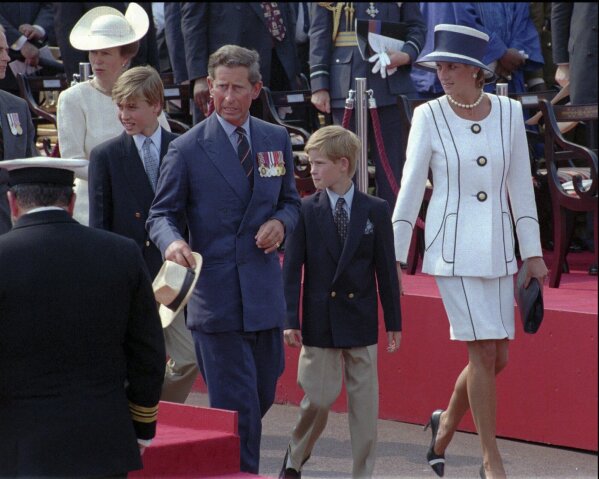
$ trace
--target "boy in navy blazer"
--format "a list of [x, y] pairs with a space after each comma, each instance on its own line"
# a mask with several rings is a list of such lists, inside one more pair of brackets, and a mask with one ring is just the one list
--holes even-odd
[[[378, 323], [377, 284], [383, 309], [388, 342], [387, 352], [394, 352], [399, 348], [401, 333], [400, 289], [395, 259], [390, 211], [386, 201], [357, 191], [352, 181], [361, 142], [355, 134], [339, 126], [328, 126], [316, 131], [310, 138], [306, 146], [314, 182], [319, 191], [303, 200], [298, 225], [287, 241], [283, 271], [287, 309], [284, 337], [286, 344], [292, 347], [302, 347], [298, 367], [298, 383], [306, 393], [300, 405], [300, 415], [292, 431], [291, 439], [281, 472], [280, 478], [301, 478], [301, 469], [326, 424], [329, 409], [339, 394], [344, 370], [349, 403], [349, 420], [353, 459], [352, 477], [371, 477], [374, 468], [377, 431], [378, 405], [377, 353]], [[302, 268], [303, 272], [302, 318], [301, 331], [299, 317]]]
[[[91, 151], [89, 170], [89, 216], [90, 226], [114, 232], [135, 240], [141, 250], [151, 278], [155, 277], [163, 263], [160, 251], [149, 238], [145, 225], [154, 196], [160, 163], [175, 135], [161, 128], [158, 121], [164, 101], [163, 85], [159, 75], [151, 66], [133, 67], [122, 74], [113, 87], [112, 96], [119, 109], [119, 119], [125, 131], [119, 136], [100, 144]], [[185, 325], [185, 319], [182, 312], [164, 331], [167, 352], [170, 358], [167, 365], [161, 400], [184, 403], [199, 372], [195, 358], [195, 350], [191, 336]]]

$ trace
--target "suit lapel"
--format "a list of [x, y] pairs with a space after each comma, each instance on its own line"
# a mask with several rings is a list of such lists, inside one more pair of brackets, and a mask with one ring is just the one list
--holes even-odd
[[206, 120], [206, 125], [203, 138], [198, 138], [198, 142], [201, 148], [205, 150], [208, 157], [234, 192], [246, 204], [250, 201], [251, 193], [249, 183], [240, 165], [238, 157], [232, 145], [223, 128], [221, 127], [215, 113]]
[[261, 6], [261, 2], [248, 2], [248, 3], [254, 12], [265, 26], [268, 29], [266, 18], [264, 15], [264, 11]]
[[347, 237], [340, 258], [334, 280], [338, 277], [345, 268], [355, 253], [364, 233], [368, 216], [369, 208], [364, 195], [355, 189], [352, 203], [350, 220]]
[[122, 169], [125, 177], [129, 185], [133, 197], [139, 202], [139, 206], [144, 210], [149, 208], [154, 197], [154, 193], [152, 189], [141, 159], [134, 141], [132, 137], [123, 132], [121, 136], [121, 157], [117, 163]]
[[330, 201], [327, 193], [324, 190], [319, 193], [319, 200], [316, 208], [317, 222], [321, 233], [322, 239], [334, 260], [338, 262], [341, 252], [341, 245], [335, 224], [334, 224]]

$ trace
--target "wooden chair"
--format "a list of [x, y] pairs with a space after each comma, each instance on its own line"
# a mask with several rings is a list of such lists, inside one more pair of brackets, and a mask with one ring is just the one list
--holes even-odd
[[[541, 100], [540, 104], [545, 126], [545, 156], [549, 186], [553, 211], [553, 221], [554, 255], [550, 269], [550, 275], [549, 286], [553, 288], [559, 287], [562, 271], [562, 267], [566, 259], [571, 235], [567, 226], [567, 216], [573, 212], [592, 212], [594, 221], [594, 260], [597, 265], [598, 249], [597, 202], [598, 198], [597, 189], [597, 160], [596, 145], [592, 145], [595, 150], [567, 141], [563, 136], [557, 122], [568, 122], [577, 121], [587, 123], [587, 127], [595, 129], [597, 125], [597, 119], [598, 109], [597, 104], [585, 105], [552, 105], [546, 100]], [[565, 185], [559, 174], [559, 168], [563, 165], [570, 167], [573, 163], [579, 167], [588, 168], [588, 179], [583, 184], [583, 178], [581, 174], [574, 174], [572, 182], [573, 186], [571, 190]]]
[[173, 73], [161, 73], [161, 77], [164, 87], [165, 111], [168, 117], [188, 126], [188, 128], [193, 124], [192, 107], [191, 84], [175, 84]]
[[[263, 87], [258, 98], [252, 105], [252, 114], [268, 122], [283, 126], [289, 133], [291, 140], [294, 159], [294, 171], [298, 192], [303, 196], [313, 193], [315, 189], [310, 173], [310, 166], [304, 153], [304, 148], [311, 134], [321, 126], [317, 110], [311, 103], [311, 90], [283, 91], [273, 92], [267, 87]], [[280, 116], [285, 112], [284, 119]]]
[[[20, 91], [20, 95], [26, 102], [32, 114], [32, 119], [35, 129], [35, 141], [40, 137], [44, 126], [51, 125], [50, 129], [54, 132], [57, 126], [56, 113], [56, 104], [53, 97], [57, 100], [59, 93], [70, 86], [64, 73], [56, 76], [28, 76], [18, 73], [16, 79]], [[44, 136], [41, 140], [41, 147], [47, 155], [53, 157], [60, 156], [57, 140], [53, 145], [48, 136]], [[53, 92], [56, 94], [50, 95], [47, 94]], [[54, 136], [51, 132], [49, 136]], [[47, 99], [51, 96], [52, 100]]]
[[55, 105], [50, 105], [46, 103], [45, 98], [42, 100], [42, 93], [47, 92], [60, 92], [69, 87], [65, 74], [52, 77], [28, 76], [19, 73], [17, 76], [17, 81], [20, 91], [20, 95], [27, 103], [31, 112], [34, 123], [39, 123], [40, 119], [50, 123], [56, 126]]
[[311, 176], [311, 168], [306, 153], [294, 155], [294, 173], [297, 190], [301, 197], [309, 195], [315, 192], [316, 188]]
[[[429, 170], [429, 183], [426, 187], [421, 208], [415, 225], [412, 231], [412, 235], [410, 245], [408, 252], [406, 273], [410, 275], [414, 275], [418, 266], [419, 258], [424, 257], [424, 234], [426, 210], [432, 194], [432, 178]], [[411, 126], [413, 111], [417, 106], [429, 100], [421, 99], [409, 99], [404, 95], [398, 96], [398, 107], [401, 120], [402, 130], [398, 133], [401, 135], [403, 144], [407, 147], [407, 143]]]

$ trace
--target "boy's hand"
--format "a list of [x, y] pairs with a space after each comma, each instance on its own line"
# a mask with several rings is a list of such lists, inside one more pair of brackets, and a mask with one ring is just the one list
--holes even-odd
[[291, 347], [302, 347], [302, 339], [301, 330], [293, 329], [285, 329], [284, 332], [284, 340], [287, 345]]
[[388, 331], [387, 334], [388, 343], [387, 350], [388, 353], [392, 353], [398, 350], [400, 345], [401, 339], [401, 331]]

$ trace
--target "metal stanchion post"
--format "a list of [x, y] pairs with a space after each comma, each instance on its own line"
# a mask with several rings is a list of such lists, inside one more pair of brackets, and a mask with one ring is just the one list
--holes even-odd
[[361, 151], [358, 159], [356, 173], [356, 183], [359, 191], [367, 193], [368, 189], [368, 174], [367, 151], [368, 118], [367, 107], [366, 78], [356, 78], [356, 100], [355, 104], [356, 110], [356, 134], [361, 141]]
[[497, 83], [496, 86], [496, 94], [499, 96], [508, 96], [508, 83]]

